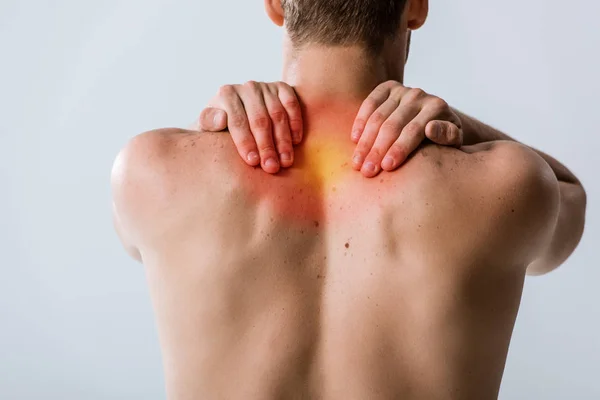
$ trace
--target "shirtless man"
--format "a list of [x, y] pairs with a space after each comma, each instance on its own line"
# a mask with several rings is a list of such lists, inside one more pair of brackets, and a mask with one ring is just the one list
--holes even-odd
[[[178, 129], [162, 129], [138, 135], [119, 154], [112, 173], [115, 226], [129, 254], [144, 263], [158, 323], [169, 399], [493, 399], [497, 396], [526, 273], [541, 274], [560, 266], [575, 248], [583, 232], [586, 196], [580, 182], [561, 164], [448, 107], [440, 99], [401, 85], [404, 65], [410, 31], [421, 27], [427, 16], [428, 0], [265, 0], [267, 12], [275, 23], [286, 26], [284, 83], [226, 86], [212, 104], [227, 112], [210, 109], [202, 117], [217, 117], [216, 130], [230, 124], [230, 135]], [[358, 147], [348, 139], [350, 131], [359, 133]]]

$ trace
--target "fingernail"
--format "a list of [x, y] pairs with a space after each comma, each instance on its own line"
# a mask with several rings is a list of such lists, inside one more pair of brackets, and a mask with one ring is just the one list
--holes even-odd
[[226, 124], [225, 120], [226, 114], [222, 111], [216, 111], [214, 116], [213, 121], [214, 125], [218, 127], [224, 126]]
[[382, 164], [383, 168], [388, 169], [389, 169], [393, 168], [394, 164], [394, 160], [392, 157], [386, 156], [383, 161]]
[[294, 142], [298, 143], [299, 142], [301, 141], [301, 134], [297, 132], [293, 134], [293, 138]]
[[375, 164], [371, 162], [367, 162], [364, 166], [364, 170], [367, 172], [372, 173], [376, 172], [376, 168]]
[[278, 163], [276, 159], [272, 158], [270, 158], [265, 162], [265, 166], [269, 168], [274, 168], [278, 167]]
[[356, 164], [361, 164], [363, 160], [362, 156], [359, 154], [355, 154], [353, 158], [353, 162]]
[[359, 130], [354, 130], [356, 131], [353, 131], [352, 135], [352, 139], [357, 140], [360, 138], [360, 134], [361, 134]]
[[247, 160], [252, 163], [257, 163], [255, 162], [259, 161], [259, 155], [255, 152], [250, 152], [247, 156]]
[[286, 152], [281, 154], [281, 160], [287, 162], [291, 161], [292, 159], [291, 154], [288, 152]]

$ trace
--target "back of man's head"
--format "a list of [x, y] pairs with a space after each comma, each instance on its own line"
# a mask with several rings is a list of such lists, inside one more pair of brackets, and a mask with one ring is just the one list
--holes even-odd
[[294, 46], [300, 48], [310, 44], [319, 44], [329, 46], [342, 46], [361, 45], [367, 47], [371, 51], [378, 52], [382, 47], [386, 39], [392, 38], [397, 34], [407, 0], [280, 0], [284, 12], [286, 28]]

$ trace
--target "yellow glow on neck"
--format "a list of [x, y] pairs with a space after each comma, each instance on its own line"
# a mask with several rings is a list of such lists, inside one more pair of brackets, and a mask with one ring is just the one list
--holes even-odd
[[309, 183], [327, 186], [339, 181], [344, 175], [352, 171], [349, 160], [351, 155], [345, 147], [340, 144], [340, 138], [334, 137], [327, 135], [314, 134], [303, 146], [300, 165], [305, 180]]

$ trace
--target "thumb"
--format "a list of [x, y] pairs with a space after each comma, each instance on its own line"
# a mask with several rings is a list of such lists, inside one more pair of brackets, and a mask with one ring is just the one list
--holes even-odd
[[425, 132], [426, 137], [436, 144], [447, 146], [461, 147], [462, 143], [462, 132], [454, 123], [446, 121], [435, 120], [429, 122], [426, 127]]
[[201, 113], [199, 119], [199, 126], [201, 130], [212, 132], [216, 132], [224, 130], [227, 128], [227, 115], [225, 111], [216, 108], [210, 107], [206, 107]]

